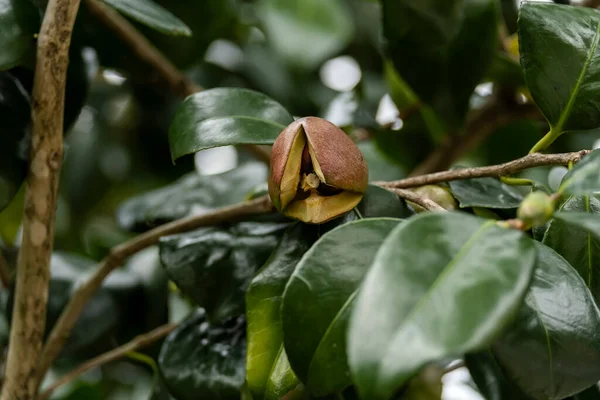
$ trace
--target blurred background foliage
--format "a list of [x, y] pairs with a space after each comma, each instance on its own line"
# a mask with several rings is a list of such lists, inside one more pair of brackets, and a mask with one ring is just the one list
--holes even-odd
[[[452, 88], [454, 75], [445, 76], [432, 68], [418, 69], [452, 47], [453, 34], [433, 29], [424, 21], [408, 18], [389, 1], [345, 0], [159, 0], [155, 1], [186, 23], [193, 33], [189, 37], [167, 35], [131, 20], [144, 35], [196, 84], [204, 88], [243, 87], [263, 92], [281, 103], [295, 116], [319, 116], [334, 122], [355, 138], [369, 163], [370, 180], [399, 179], [420, 166], [436, 148], [449, 142], [466, 141], [456, 161], [462, 165], [494, 164], [521, 157], [545, 132], [546, 123], [535, 110], [498, 122], [495, 115], [531, 104], [524, 86], [515, 38], [517, 1], [501, 0], [496, 18], [500, 41], [494, 23], [487, 34], [476, 26], [474, 31], [461, 33], [471, 40], [481, 40], [482, 52], [456, 52], [450, 69], [472, 78], [463, 94]], [[155, 70], [137, 58], [113, 31], [102, 24], [83, 1], [73, 37], [65, 117], [67, 127], [65, 161], [60, 183], [55, 246], [58, 251], [53, 258], [49, 327], [68, 299], [69, 289], [88, 273], [112, 246], [149, 227], [209, 208], [235, 203], [252, 191], [263, 191], [268, 166], [252, 162], [253, 155], [232, 147], [217, 148], [171, 162], [167, 136], [170, 121], [182, 99], [165, 88]], [[111, 275], [84, 314], [49, 381], [73, 367], [82, 358], [100, 353], [168, 321], [179, 321], [192, 310], [191, 301], [170, 288], [154, 247], [132, 258], [125, 267]], [[14, 48], [0, 50], [0, 118], [6, 140], [0, 149], [0, 167], [11, 177], [0, 182], [0, 223], [0, 237], [4, 255], [13, 266], [19, 239], [23, 194], [17, 183], [25, 175], [27, 147], [22, 134], [27, 131], [35, 42], [44, 0], [0, 0], [0, 23], [11, 23], [19, 29]], [[89, 372], [80, 379], [55, 391], [55, 399], [132, 399], [163, 398], [151, 371], [156, 367], [123, 360]], [[566, 134], [553, 145], [552, 151], [570, 151], [595, 147], [600, 134]], [[560, 182], [561, 169], [540, 168], [530, 171], [542, 183]], [[433, 101], [441, 90], [460, 97], [459, 107]], [[395, 34], [406, 35], [405, 27], [415, 30], [417, 41], [388, 43]], [[483, 130], [482, 139], [472, 142], [460, 137], [467, 131]], [[8, 310], [0, 325], [4, 346], [7, 338]], [[2, 57], [4, 53], [16, 54], [21, 61], [16, 66]], [[5, 311], [10, 309], [12, 300], [8, 290], [2, 292]], [[155, 356], [160, 348], [157, 344], [146, 351]], [[440, 1], [440, 16], [448, 12]], [[226, 172], [245, 163], [244, 168]], [[422, 93], [420, 101], [412, 91]]]

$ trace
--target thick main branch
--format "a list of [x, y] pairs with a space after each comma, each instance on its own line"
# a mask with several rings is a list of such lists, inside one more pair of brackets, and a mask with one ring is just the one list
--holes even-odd
[[19, 254], [15, 300], [14, 304], [5, 379], [1, 399], [6, 400], [29, 400], [35, 397], [37, 389], [37, 370], [45, 325], [50, 271], [49, 266], [53, 245], [58, 183], [63, 156], [63, 117], [68, 56], [72, 31], [79, 6], [79, 0], [49, 0], [38, 38], [35, 75], [32, 98], [32, 140], [30, 156], [30, 166], [25, 186], [25, 209], [23, 221], [23, 239]]

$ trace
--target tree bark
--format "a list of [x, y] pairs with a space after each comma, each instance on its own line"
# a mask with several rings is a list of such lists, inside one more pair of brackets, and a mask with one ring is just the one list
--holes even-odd
[[63, 115], [68, 54], [73, 26], [79, 5], [79, 0], [49, 0], [38, 38], [36, 65], [32, 101], [32, 139], [29, 170], [25, 186], [25, 209], [23, 221], [23, 238], [19, 256], [15, 299], [12, 318], [6, 373], [1, 399], [6, 400], [29, 400], [36, 398], [37, 384], [37, 367], [41, 351], [46, 315], [50, 271], [49, 266], [53, 245], [56, 204], [59, 177], [63, 156]]

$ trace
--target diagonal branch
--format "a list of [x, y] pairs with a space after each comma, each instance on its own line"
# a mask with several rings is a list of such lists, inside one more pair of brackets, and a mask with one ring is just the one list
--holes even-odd
[[37, 390], [37, 380], [36, 369], [41, 349], [45, 324], [50, 272], [49, 267], [54, 238], [54, 227], [58, 185], [63, 156], [63, 123], [66, 77], [69, 60], [68, 55], [73, 27], [79, 6], [79, 0], [49, 0], [38, 37], [34, 83], [32, 97], [32, 140], [30, 156], [31, 161], [25, 186], [25, 208], [23, 222], [23, 239], [19, 254], [15, 300], [14, 304], [5, 379], [1, 397], [5, 400], [29, 400], [35, 397]]
[[125, 357], [129, 353], [144, 347], [148, 346], [166, 336], [174, 330], [177, 326], [176, 324], [166, 324], [142, 335], [137, 336], [129, 342], [83, 363], [74, 370], [64, 376], [39, 395], [38, 400], [47, 400], [57, 388], [72, 381], [89, 370], [94, 368]]
[[[117, 34], [121, 38], [124, 43], [128, 45], [137, 57], [153, 67], [159, 74], [166, 83], [173, 94], [179, 97], [184, 98], [204, 89], [191, 81], [172, 63], [143, 35], [126, 19], [117, 12], [108, 6], [97, 0], [86, 0], [86, 4], [89, 10], [94, 16]], [[244, 147], [258, 159], [266, 163], [270, 163], [270, 151], [265, 147], [254, 145], [245, 145]]]
[[123, 263], [126, 258], [148, 247], [158, 243], [159, 239], [164, 236], [188, 231], [205, 226], [212, 226], [241, 219], [250, 216], [268, 213], [273, 210], [269, 197], [265, 196], [253, 200], [222, 208], [206, 214], [184, 218], [158, 227], [140, 235], [113, 248], [105, 259], [100, 262], [94, 274], [77, 288], [52, 330], [44, 347], [38, 369], [38, 379], [42, 379], [64, 346], [74, 325], [88, 301], [109, 274]]
[[512, 161], [502, 164], [489, 166], [458, 169], [405, 178], [401, 180], [388, 182], [375, 182], [373, 183], [386, 188], [408, 188], [456, 180], [486, 177], [497, 177], [509, 175], [534, 167], [552, 165], [566, 165], [571, 162], [575, 163], [592, 151], [588, 150], [582, 150], [577, 152], [554, 154], [533, 153]]

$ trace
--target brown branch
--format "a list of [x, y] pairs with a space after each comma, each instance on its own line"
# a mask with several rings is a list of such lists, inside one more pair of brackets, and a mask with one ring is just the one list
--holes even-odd
[[168, 324], [159, 327], [147, 333], [138, 336], [129, 342], [112, 350], [87, 361], [79, 366], [74, 370], [65, 375], [55, 382], [47, 389], [43, 393], [38, 396], [38, 400], [47, 400], [57, 388], [72, 381], [89, 370], [94, 368], [122, 358], [131, 352], [148, 346], [166, 336], [174, 330], [177, 326], [176, 324]]
[[581, 5], [579, 6], [592, 8], [596, 8], [600, 7], [600, 0], [585, 0], [579, 4]]
[[[86, 4], [89, 10], [94, 16], [117, 34], [124, 43], [128, 45], [136, 56], [154, 68], [162, 78], [175, 96], [184, 98], [192, 94], [203, 90], [204, 89], [191, 81], [172, 63], [143, 35], [126, 19], [117, 12], [108, 6], [97, 0], [86, 0]], [[243, 146], [259, 160], [269, 164], [270, 161], [270, 153], [269, 149], [261, 146], [253, 145], [245, 145]]]
[[38, 37], [35, 72], [32, 99], [32, 140], [30, 156], [31, 161], [25, 186], [23, 229], [23, 239], [19, 254], [16, 289], [10, 335], [6, 373], [1, 398], [5, 400], [29, 400], [35, 397], [37, 389], [37, 364], [41, 349], [45, 324], [50, 272], [49, 265], [54, 239], [54, 228], [59, 176], [63, 157], [63, 122], [66, 76], [69, 60], [68, 55], [73, 27], [79, 6], [79, 0], [49, 0]]
[[420, 206], [429, 211], [447, 211], [442, 207], [436, 203], [432, 200], [419, 195], [414, 192], [410, 190], [397, 188], [386, 188], [400, 197], [404, 199], [412, 202]]
[[38, 369], [38, 378], [41, 380], [62, 349], [75, 323], [83, 310], [85, 305], [102, 283], [105, 278], [115, 269], [123, 263], [126, 258], [144, 249], [157, 243], [161, 237], [172, 234], [184, 232], [205, 226], [210, 226], [241, 219], [245, 217], [267, 213], [272, 211], [272, 206], [268, 195], [239, 204], [218, 209], [212, 212], [197, 216], [192, 216], [171, 222], [151, 230], [113, 248], [105, 259], [100, 262], [94, 274], [77, 288], [52, 330], [44, 347]]
[[126, 19], [117, 12], [108, 6], [97, 0], [86, 0], [85, 4], [91, 13], [99, 20], [118, 35], [130, 48], [137, 57], [153, 67], [157, 71], [173, 93], [179, 97], [185, 97], [203, 89], [192, 82], [184, 75], [153, 45]]
[[515, 105], [517, 104], [504, 105], [499, 100], [480, 110], [469, 119], [466, 126], [464, 135], [452, 135], [436, 149], [419, 165], [411, 172], [410, 176], [416, 176], [443, 170], [448, 169], [454, 161], [473, 150], [491, 134], [500, 127], [504, 126], [512, 121], [524, 118], [539, 118], [540, 114], [538, 108], [532, 104]]
[[590, 150], [582, 150], [577, 152], [554, 154], [545, 154], [537, 153], [529, 154], [519, 159], [497, 165], [451, 170], [424, 175], [406, 178], [398, 181], [386, 182], [375, 182], [373, 183], [386, 188], [408, 188], [456, 180], [486, 177], [497, 177], [510, 175], [532, 167], [554, 165], [566, 165], [570, 162], [576, 163], [583, 157], [591, 152]]
[[0, 249], [0, 280], [2, 284], [3, 287], [7, 288], [9, 287], [11, 282], [10, 269], [8, 263], [6, 259], [3, 255], [2, 253], [2, 249]]

